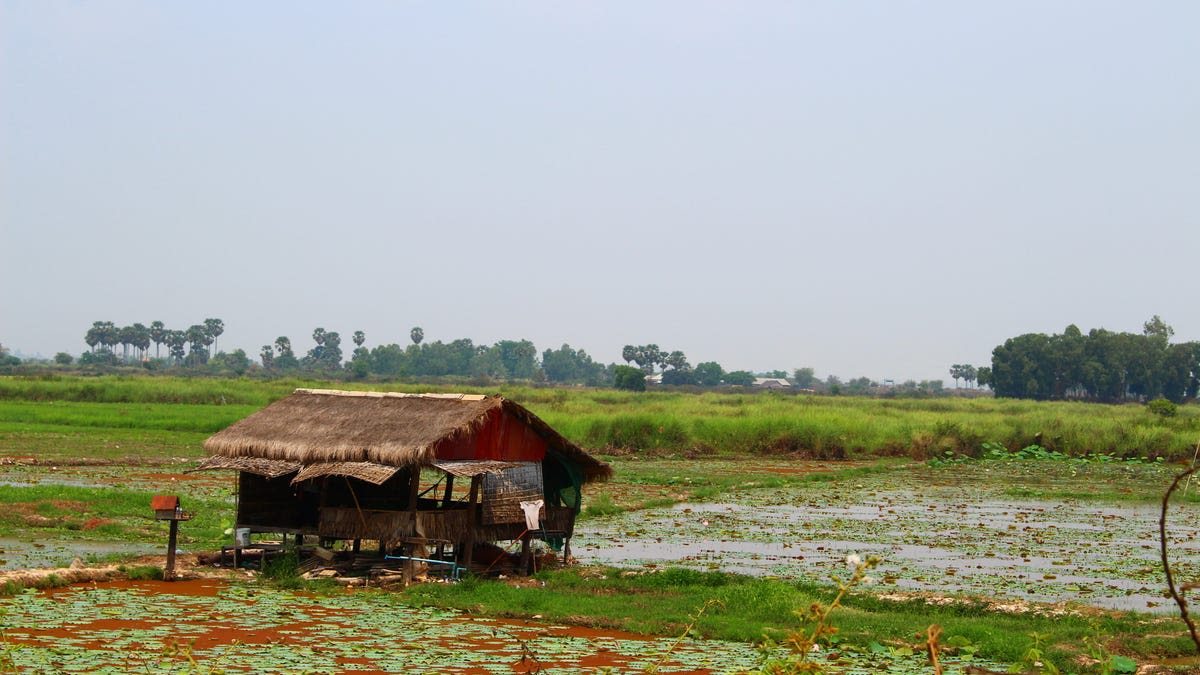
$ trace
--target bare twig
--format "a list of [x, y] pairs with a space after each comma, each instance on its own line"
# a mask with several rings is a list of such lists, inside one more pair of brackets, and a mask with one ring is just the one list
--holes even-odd
[[[1198, 457], [1200, 457], [1200, 441], [1198, 441], [1191, 465], [1192, 468], [1196, 467], [1196, 462]], [[1189, 476], [1186, 485], [1185, 483], [1184, 494], [1186, 495], [1190, 487], [1191, 480], [1191, 476]]]
[[943, 631], [942, 627], [936, 623], [928, 627], [927, 634], [926, 649], [933, 667], [935, 675], [942, 675], [943, 670], [938, 658], [939, 652], [939, 638]]
[[645, 669], [647, 673], [658, 673], [660, 669], [680, 646], [685, 639], [689, 637], [706, 611], [713, 606], [717, 606], [724, 607], [724, 603], [718, 599], [710, 598], [692, 615], [689, 618], [689, 622], [685, 627], [678, 637], [667, 649], [661, 656], [658, 661]]
[[1163, 496], [1159, 525], [1161, 561], [1163, 566], [1169, 593], [1180, 608], [1181, 617], [1187, 625], [1193, 642], [1200, 652], [1200, 637], [1197, 633], [1196, 625], [1190, 617], [1186, 600], [1177, 592], [1168, 559], [1168, 547], [1166, 529], [1167, 514], [1170, 497], [1184, 478], [1188, 478], [1200, 468], [1195, 466], [1179, 474]]
[[522, 650], [522, 655], [520, 663], [525, 665], [525, 673], [528, 675], [537, 675], [542, 673], [542, 666], [535, 653], [529, 646], [527, 642], [519, 638], [515, 638], [520, 645]]

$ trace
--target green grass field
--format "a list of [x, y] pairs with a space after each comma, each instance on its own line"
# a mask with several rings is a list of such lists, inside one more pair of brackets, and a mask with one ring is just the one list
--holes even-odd
[[[795, 616], [815, 603], [829, 604], [837, 590], [828, 586], [678, 569], [634, 575], [613, 570], [583, 568], [545, 572], [536, 578], [542, 585], [536, 593], [520, 586], [481, 582], [452, 585], [428, 584], [411, 587], [403, 595], [414, 602], [512, 618], [539, 615], [550, 621], [564, 621], [657, 635], [680, 634], [705, 602], [717, 602], [695, 621], [694, 631], [702, 637], [753, 642], [769, 635], [777, 638], [805, 624]], [[1092, 639], [1138, 658], [1187, 653], [1191, 642], [1178, 631], [1183, 624], [1176, 618], [1120, 613], [1082, 613], [1053, 615], [997, 612], [985, 602], [968, 600], [937, 606], [918, 600], [900, 602], [876, 599], [870, 592], [852, 592], [834, 614], [839, 640], [852, 651], [865, 650], [873, 643], [888, 645], [914, 644], [918, 635], [934, 623], [943, 627], [944, 643], [968, 645], [983, 658], [1005, 663], [1018, 663], [1032, 642], [1031, 631], [1047, 644], [1046, 658], [1068, 667], [1069, 673], [1081, 670], [1071, 666]], [[1144, 635], [1155, 632], [1169, 633], [1147, 640]]]
[[[455, 386], [458, 391], [498, 393], [523, 404], [573, 441], [600, 454], [755, 455], [789, 454], [816, 459], [907, 455], [920, 459], [952, 453], [978, 457], [985, 443], [998, 443], [1013, 451], [1037, 443], [1049, 450], [1080, 456], [1094, 453], [1128, 457], [1191, 458], [1200, 439], [1200, 408], [1184, 405], [1175, 418], [1159, 417], [1140, 404], [1115, 405], [987, 399], [881, 399], [750, 393], [621, 392], [609, 390], [498, 387], [495, 391]], [[102, 429], [118, 438], [128, 430], [193, 434], [182, 448], [300, 387], [373, 388], [402, 391], [447, 390], [435, 387], [323, 382], [196, 379], [165, 377], [54, 377], [42, 378], [0, 377], [0, 451], [17, 452], [22, 443], [41, 452], [55, 453], [54, 438], [80, 428]], [[75, 442], [69, 449], [72, 456], [85, 449]], [[190, 454], [200, 456], [198, 443]]]

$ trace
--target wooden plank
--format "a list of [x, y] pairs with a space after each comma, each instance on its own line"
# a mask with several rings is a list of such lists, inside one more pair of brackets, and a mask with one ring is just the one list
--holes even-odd
[[478, 498], [482, 480], [482, 476], [474, 476], [472, 480], [468, 502], [468, 512], [465, 550], [463, 567], [470, 570], [473, 556], [473, 549], [475, 542], [475, 534], [477, 515], [476, 502]]

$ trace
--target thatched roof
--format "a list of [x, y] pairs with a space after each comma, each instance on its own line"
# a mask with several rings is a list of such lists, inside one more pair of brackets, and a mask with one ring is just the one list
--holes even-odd
[[297, 462], [274, 460], [257, 457], [236, 457], [210, 456], [201, 461], [196, 468], [188, 471], [195, 471], [221, 469], [231, 469], [263, 476], [270, 479], [297, 472], [303, 467]]
[[259, 458], [307, 465], [338, 462], [369, 463], [388, 467], [433, 466], [436, 443], [476, 431], [487, 421], [490, 412], [499, 409], [520, 420], [568, 459], [580, 465], [588, 481], [610, 477], [611, 467], [586, 453], [519, 404], [497, 396], [393, 393], [298, 389], [293, 394], [237, 422], [204, 441], [208, 454], [228, 458]]
[[378, 485], [382, 485], [395, 475], [401, 468], [394, 466], [387, 466], [369, 462], [329, 462], [306, 465], [293, 479], [291, 483], [301, 483], [308, 480], [324, 476], [334, 475], [352, 477]]

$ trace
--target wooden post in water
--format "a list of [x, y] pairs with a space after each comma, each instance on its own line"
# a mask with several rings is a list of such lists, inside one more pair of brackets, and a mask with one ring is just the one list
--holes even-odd
[[166, 565], [163, 577], [164, 581], [172, 581], [176, 579], [175, 564], [175, 560], [177, 545], [177, 539], [179, 519], [173, 519], [169, 521], [169, 535]]
[[151, 498], [151, 507], [154, 511], [156, 520], [165, 520], [170, 522], [169, 537], [166, 564], [163, 575], [164, 580], [171, 581], [176, 578], [175, 569], [175, 558], [177, 546], [178, 530], [179, 521], [191, 519], [191, 514], [183, 511], [179, 497], [172, 495], [156, 495]]

